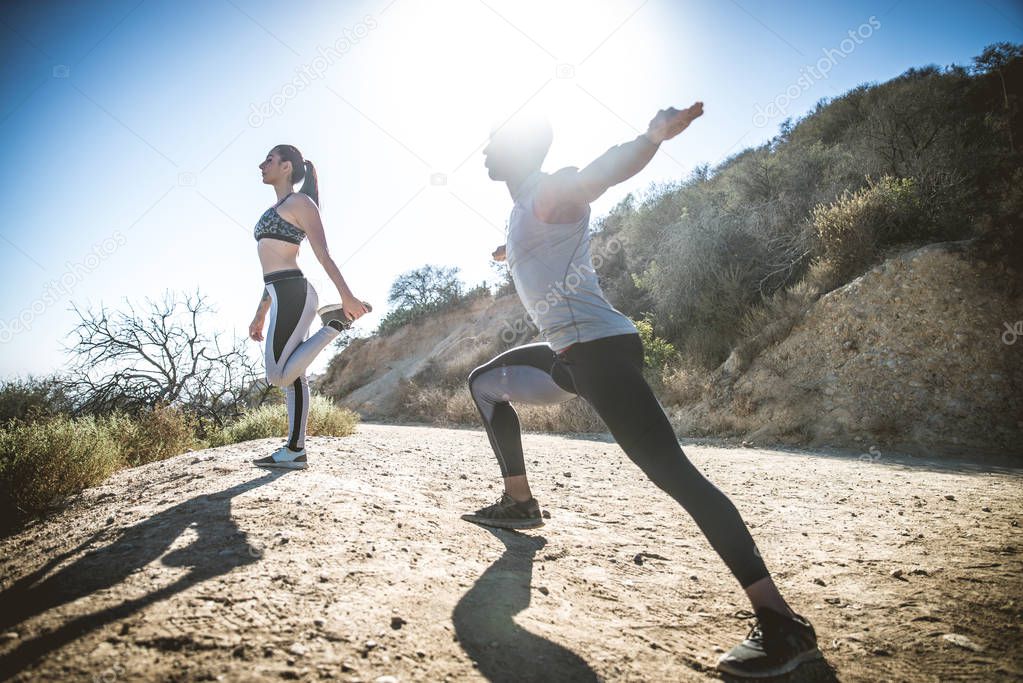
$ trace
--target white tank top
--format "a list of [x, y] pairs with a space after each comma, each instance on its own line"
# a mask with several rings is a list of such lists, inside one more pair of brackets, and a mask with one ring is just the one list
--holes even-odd
[[591, 257], [588, 225], [590, 216], [589, 206], [581, 220], [570, 223], [546, 224], [535, 217], [533, 201], [537, 185], [547, 174], [538, 170], [527, 176], [515, 195], [506, 238], [506, 258], [517, 293], [530, 318], [556, 352], [560, 352], [572, 344], [620, 334], [639, 333], [632, 322], [608, 302], [600, 288]]

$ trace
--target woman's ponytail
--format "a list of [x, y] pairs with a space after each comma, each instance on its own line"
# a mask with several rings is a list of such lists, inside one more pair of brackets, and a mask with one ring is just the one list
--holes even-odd
[[312, 162], [307, 159], [303, 161], [305, 169], [304, 181], [302, 186], [299, 191], [309, 196], [319, 208], [318, 180], [316, 170]]

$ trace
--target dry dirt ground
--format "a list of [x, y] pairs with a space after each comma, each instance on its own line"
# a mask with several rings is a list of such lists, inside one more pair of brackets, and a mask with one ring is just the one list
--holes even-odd
[[[536, 495], [551, 515], [545, 527], [523, 533], [492, 532], [460, 520], [458, 514], [497, 499], [499, 473], [483, 430], [364, 424], [350, 438], [310, 437], [310, 470], [271, 475], [248, 464], [279, 443], [271, 438], [198, 452], [118, 473], [46, 520], [0, 542], [0, 676], [19, 680], [168, 681], [218, 680], [471, 681], [693, 681], [713, 678], [717, 655], [745, 635], [750, 624], [738, 586], [684, 512], [643, 477], [607, 437], [525, 434], [524, 443]], [[947, 461], [933, 462], [885, 453], [858, 454], [733, 448], [682, 443], [689, 456], [736, 501], [785, 594], [815, 624], [827, 664], [803, 666], [792, 680], [884, 681], [1004, 680], [1021, 678], [1021, 471]]]

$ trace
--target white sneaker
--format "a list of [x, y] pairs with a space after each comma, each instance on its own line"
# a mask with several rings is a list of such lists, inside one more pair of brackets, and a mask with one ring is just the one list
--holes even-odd
[[282, 446], [271, 455], [253, 460], [254, 465], [262, 467], [272, 467], [288, 469], [307, 469], [307, 461], [306, 452], [304, 448], [297, 452], [292, 451], [285, 446]]

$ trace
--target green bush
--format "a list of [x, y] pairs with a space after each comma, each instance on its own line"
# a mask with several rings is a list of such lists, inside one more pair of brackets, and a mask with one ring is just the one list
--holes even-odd
[[52, 418], [25, 423], [10, 423], [0, 431], [0, 504], [3, 514], [2, 526], [4, 531], [29, 516], [37, 515], [58, 499], [99, 483], [124, 464], [122, 450], [105, 421], [91, 417], [75, 418], [59, 415]]
[[29, 421], [40, 418], [52, 417], [59, 414], [70, 412], [71, 403], [58, 377], [49, 377], [41, 378], [30, 377], [25, 380], [17, 380], [5, 381], [0, 388], [0, 422], [6, 422], [10, 420]]
[[656, 336], [654, 332], [652, 323], [644, 319], [633, 321], [642, 339], [644, 351], [644, 366], [659, 375], [669, 363], [678, 358], [678, 353], [672, 344], [666, 340]]

